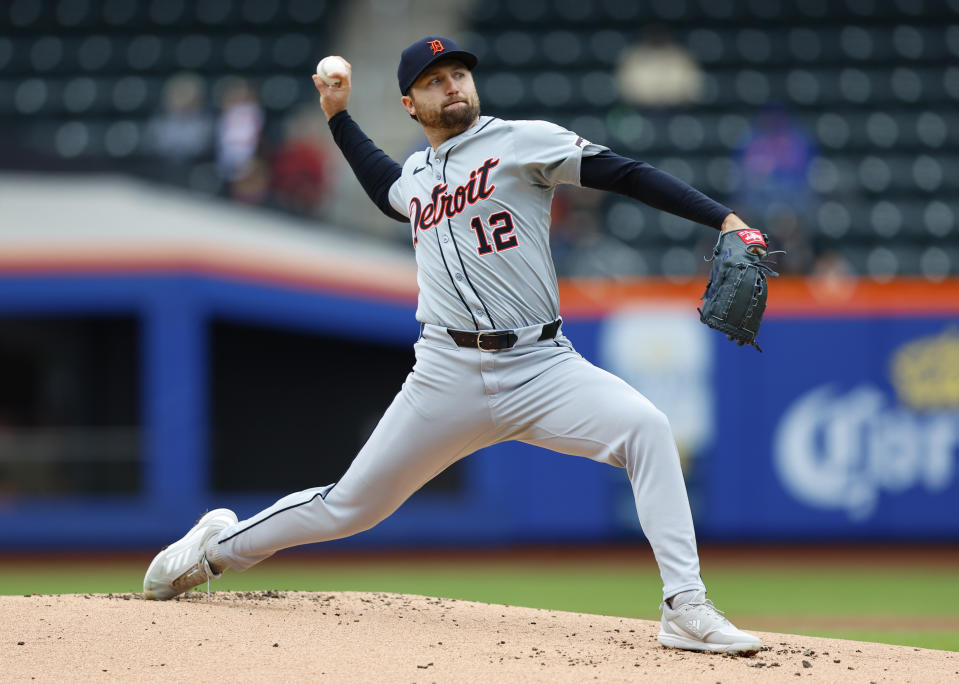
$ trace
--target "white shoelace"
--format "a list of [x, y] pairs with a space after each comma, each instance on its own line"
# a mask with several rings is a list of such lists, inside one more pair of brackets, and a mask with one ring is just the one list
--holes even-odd
[[204, 552], [201, 556], [199, 564], [200, 569], [203, 570], [207, 577], [207, 596], [211, 597], [211, 578], [214, 574]]
[[[710, 599], [706, 599], [701, 603], [687, 603], [682, 605], [687, 606], [695, 606], [702, 605], [708, 610], [712, 612], [724, 623], [730, 623], [724, 616], [724, 612], [716, 607]], [[680, 606], [681, 609], [684, 606]]]

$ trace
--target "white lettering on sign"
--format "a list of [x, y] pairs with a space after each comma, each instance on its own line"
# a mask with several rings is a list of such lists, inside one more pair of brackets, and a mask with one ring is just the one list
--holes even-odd
[[773, 457], [776, 473], [785, 490], [798, 500], [811, 507], [833, 510], [845, 510], [853, 520], [869, 519], [876, 511], [880, 492], [894, 494], [918, 487], [938, 493], [948, 488], [954, 480], [956, 453], [959, 442], [959, 411], [919, 413], [888, 405], [888, 397], [875, 387], [864, 384], [841, 396], [830, 386], [821, 386], [803, 395], [787, 408], [774, 434]]

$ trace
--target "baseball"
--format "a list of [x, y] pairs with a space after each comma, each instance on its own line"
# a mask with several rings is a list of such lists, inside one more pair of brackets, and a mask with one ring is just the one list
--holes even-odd
[[344, 73], [348, 72], [348, 66], [341, 58], [334, 56], [326, 56], [317, 64], [316, 73], [325, 84], [332, 86], [338, 86], [340, 83], [340, 79], [332, 77], [330, 73]]

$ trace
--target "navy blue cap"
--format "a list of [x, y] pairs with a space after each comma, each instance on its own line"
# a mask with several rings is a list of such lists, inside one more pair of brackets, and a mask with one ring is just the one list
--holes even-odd
[[451, 39], [439, 36], [427, 36], [407, 47], [402, 53], [397, 73], [400, 91], [404, 95], [423, 71], [435, 62], [445, 58], [455, 58], [460, 60], [471, 70], [477, 65], [478, 59], [475, 55], [462, 49]]

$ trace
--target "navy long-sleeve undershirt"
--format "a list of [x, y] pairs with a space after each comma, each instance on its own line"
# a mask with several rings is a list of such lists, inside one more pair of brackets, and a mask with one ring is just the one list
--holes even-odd
[[621, 156], [605, 149], [599, 154], [581, 159], [580, 177], [582, 186], [621, 194], [640, 201], [652, 207], [719, 230], [724, 220], [732, 211], [684, 182], [665, 172], [648, 164]]
[[345, 110], [331, 117], [328, 122], [335, 142], [340, 149], [368, 196], [386, 216], [408, 224], [409, 219], [395, 210], [389, 202], [389, 190], [402, 173], [402, 167], [379, 148], [367, 137]]
[[[581, 159], [581, 186], [609, 191], [631, 197], [657, 209], [718, 229], [731, 210], [673, 176], [648, 164], [621, 156], [605, 149], [601, 153]], [[393, 208], [389, 201], [389, 190], [402, 173], [402, 167], [372, 142], [345, 110], [331, 117], [329, 124], [334, 139], [368, 196], [386, 216], [405, 223], [408, 219]]]

